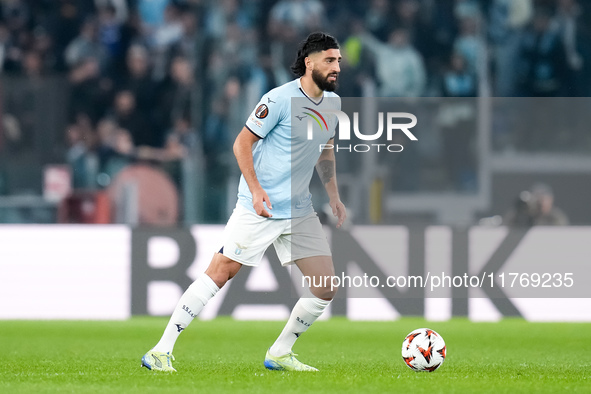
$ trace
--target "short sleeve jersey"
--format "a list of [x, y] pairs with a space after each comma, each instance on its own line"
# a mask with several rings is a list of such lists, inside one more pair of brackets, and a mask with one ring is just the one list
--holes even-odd
[[[254, 134], [260, 138], [253, 147], [253, 164], [259, 182], [268, 195], [273, 208], [270, 212], [273, 219], [285, 219], [305, 216], [313, 212], [313, 208], [309, 186], [315, 167], [321, 152], [321, 146], [334, 137], [337, 121], [336, 116], [322, 116], [323, 109], [340, 110], [340, 97], [332, 92], [325, 92], [318, 101], [307, 96], [301, 86], [300, 80], [296, 79], [272, 90], [264, 95], [246, 121], [246, 127]], [[243, 176], [241, 175], [238, 196], [238, 203], [254, 212], [250, 190]], [[312, 123], [313, 133], [309, 132], [308, 123]]]

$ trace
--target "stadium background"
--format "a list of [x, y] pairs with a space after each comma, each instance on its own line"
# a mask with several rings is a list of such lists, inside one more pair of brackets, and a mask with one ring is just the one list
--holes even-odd
[[[511, 228], [570, 223], [575, 226], [546, 229], [531, 229], [523, 260], [540, 259], [556, 268], [563, 258], [584, 266], [589, 256], [584, 238], [591, 222], [591, 139], [588, 132], [588, 99], [591, 88], [591, 23], [589, 2], [572, 0], [349, 1], [181, 0], [13, 0], [0, 2], [1, 127], [0, 143], [0, 269], [8, 285], [1, 290], [6, 298], [22, 287], [32, 290], [22, 299], [2, 304], [2, 318], [126, 318], [132, 314], [168, 315], [182, 291], [216, 248], [216, 237], [234, 205], [239, 172], [230, 145], [262, 93], [293, 78], [289, 71], [297, 43], [311, 31], [322, 30], [336, 35], [342, 46], [343, 59], [339, 95], [346, 97], [385, 97], [416, 98], [432, 104], [451, 98], [465, 98], [479, 108], [470, 128], [460, 124], [438, 124], [415, 155], [402, 155], [391, 164], [396, 170], [391, 179], [382, 179], [376, 163], [347, 162], [347, 156], [338, 156], [339, 180], [355, 225], [377, 226], [378, 231], [393, 231], [394, 243], [401, 246], [400, 261], [409, 267], [444, 254], [451, 261], [457, 257], [454, 247], [479, 251], [481, 265]], [[290, 301], [282, 299], [275, 309], [266, 303], [264, 294], [276, 290], [278, 275], [267, 262], [246, 278], [253, 278], [233, 299], [247, 296], [252, 308], [241, 312], [237, 303], [220, 311], [241, 318], [284, 318]], [[516, 314], [483, 297], [469, 304], [409, 307], [403, 314], [430, 316], [428, 310], [442, 310], [437, 320], [461, 314], [489, 321]], [[591, 320], [586, 298], [565, 309], [558, 301], [553, 309], [541, 300], [530, 317], [534, 320]], [[481, 231], [484, 225], [497, 234], [485, 240], [455, 243], [456, 234]], [[375, 302], [376, 312], [359, 318], [397, 318], [399, 311]], [[33, 317], [22, 307], [41, 294], [46, 295], [43, 311]], [[364, 174], [376, 174], [356, 195], [349, 193]], [[62, 292], [55, 291], [55, 283], [80, 297], [66, 306]], [[416, 262], [415, 241], [424, 243]], [[426, 235], [442, 231], [433, 241]], [[551, 206], [541, 213], [542, 200]], [[82, 312], [79, 305], [95, 305]], [[95, 223], [112, 226], [76, 226]], [[146, 241], [144, 230], [155, 239]], [[316, 205], [322, 214], [323, 200]], [[535, 314], [546, 307], [546, 315]]]

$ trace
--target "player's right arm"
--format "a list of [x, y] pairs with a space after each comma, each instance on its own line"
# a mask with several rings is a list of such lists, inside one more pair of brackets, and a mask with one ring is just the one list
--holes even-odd
[[264, 217], [272, 217], [265, 207], [265, 202], [270, 210], [272, 208], [271, 202], [267, 194], [258, 181], [254, 167], [253, 154], [252, 155], [253, 145], [261, 139], [246, 127], [243, 128], [236, 139], [233, 146], [233, 151], [238, 163], [240, 169], [246, 181], [252, 195], [253, 206], [257, 214]]

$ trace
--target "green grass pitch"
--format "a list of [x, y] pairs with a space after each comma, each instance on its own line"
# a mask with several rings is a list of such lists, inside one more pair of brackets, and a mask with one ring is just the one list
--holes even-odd
[[[421, 319], [407, 318], [390, 322], [353, 322], [340, 318], [317, 322], [298, 342], [294, 348], [301, 360], [319, 368], [319, 373], [301, 373], [268, 371], [262, 366], [265, 352], [282, 328], [283, 322], [247, 322], [221, 318], [211, 321], [195, 321], [181, 336], [175, 349], [177, 374], [153, 372], [139, 366], [141, 357], [158, 339], [168, 319], [143, 317], [120, 322], [0, 321], [0, 347], [3, 353], [0, 368], [0, 393], [44, 393], [48, 392], [95, 393], [175, 393], [194, 392], [209, 393], [232, 392], [274, 393], [344, 392], [357, 393], [389, 392], [414, 393], [526, 393], [591, 392], [591, 324], [533, 323], [511, 319], [496, 323], [472, 323], [461, 318], [445, 322], [427, 322]], [[445, 338], [448, 349], [448, 358], [440, 369], [432, 373], [417, 373], [410, 370], [401, 359], [400, 348], [405, 335], [414, 329], [426, 326], [436, 330]]]

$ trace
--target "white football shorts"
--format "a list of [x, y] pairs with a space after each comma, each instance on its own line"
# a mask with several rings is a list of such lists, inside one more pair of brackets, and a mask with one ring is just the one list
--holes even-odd
[[271, 219], [260, 216], [241, 205], [237, 204], [224, 230], [223, 237], [223, 255], [244, 265], [251, 266], [258, 266], [267, 248], [273, 244], [280, 262], [284, 266], [291, 264], [295, 261], [306, 257], [323, 256], [331, 256], [330, 248], [324, 231], [318, 217], [315, 212], [305, 217], [289, 219]]

